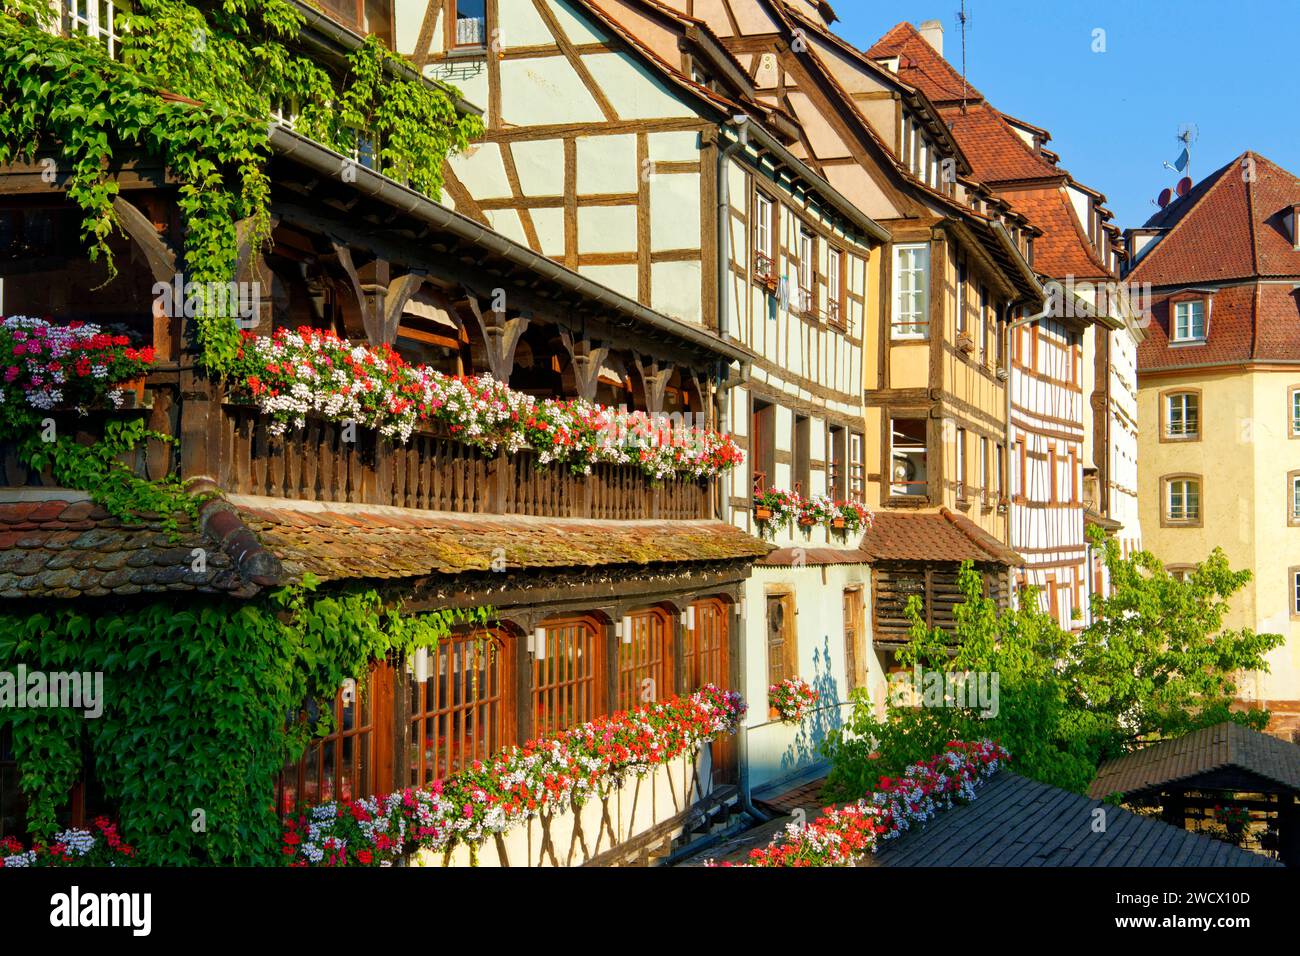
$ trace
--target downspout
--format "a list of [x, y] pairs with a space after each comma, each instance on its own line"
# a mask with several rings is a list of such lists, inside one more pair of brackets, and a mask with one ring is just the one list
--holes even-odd
[[[1007, 379], [1005, 383], [1006, 433], [1004, 452], [1007, 456], [1006, 471], [1008, 490], [1010, 486], [1012, 435], [1012, 409], [1014, 366], [1012, 347], [1012, 335], [1019, 328], [1050, 316], [1051, 309], [1050, 296], [1044, 302], [1043, 310], [1036, 315], [1023, 316], [1019, 319], [1007, 323], [1005, 331], [1004, 353], [1007, 363]], [[1014, 506], [1014, 496], [1010, 496], [1007, 512], [1008, 522], [1008, 533], [1007, 546], [1014, 551], [1011, 541], [1012, 535], [1012, 518]], [[1013, 586], [1009, 590], [1012, 598], [1017, 598]], [[1027, 489], [1022, 488], [1021, 493], [1026, 496]]]
[[[752, 803], [749, 773], [748, 742], [748, 714], [740, 721], [737, 733], [737, 756], [739, 768], [739, 801], [742, 811], [759, 824], [766, 822], [770, 819], [768, 815], [756, 808]], [[741, 683], [744, 684], [747, 671], [747, 649], [748, 643], [745, 637], [743, 622], [748, 619], [748, 614], [740, 618], [742, 624], [738, 642], [738, 664]]]
[[[731, 237], [729, 179], [729, 161], [731, 156], [748, 143], [749, 117], [743, 114], [738, 114], [725, 122], [722, 127], [736, 130], [737, 138], [719, 149], [716, 167], [718, 201], [716, 210], [717, 228], [717, 330], [719, 338], [725, 340], [728, 336], [729, 301], [728, 287], [730, 279]], [[739, 770], [739, 802], [741, 809], [757, 823], [767, 822], [768, 816], [752, 805], [749, 776], [748, 739], [748, 718], [741, 720], [737, 732], [737, 758]], [[741, 685], [745, 683], [747, 672], [747, 642], [743, 624], [747, 616], [742, 614], [737, 644], [738, 669]], [[725, 423], [729, 404], [730, 389], [720, 389], [720, 424]]]

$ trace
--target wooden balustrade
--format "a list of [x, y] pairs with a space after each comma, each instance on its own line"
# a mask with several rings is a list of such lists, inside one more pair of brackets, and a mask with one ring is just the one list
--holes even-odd
[[277, 439], [269, 433], [268, 420], [253, 408], [228, 405], [223, 410], [219, 484], [229, 492], [304, 500], [338, 501], [464, 513], [487, 513], [625, 520], [656, 518], [684, 520], [710, 517], [710, 489], [704, 480], [673, 480], [652, 484], [637, 467], [599, 463], [589, 475], [576, 475], [563, 464], [539, 465], [532, 450], [489, 456], [449, 436], [417, 432], [405, 445], [384, 439], [371, 429], [356, 428], [354, 441], [344, 441], [344, 427], [317, 418]]
[[[213, 454], [206, 456], [208, 471], [228, 493], [312, 501], [345, 502], [472, 514], [485, 513], [622, 521], [641, 519], [691, 520], [712, 516], [711, 488], [707, 480], [676, 479], [653, 483], [633, 465], [597, 464], [590, 475], [576, 475], [564, 464], [538, 465], [535, 451], [490, 456], [445, 434], [415, 433], [405, 445], [382, 438], [374, 430], [357, 427], [349, 437], [341, 424], [310, 417], [304, 426], [278, 437], [270, 434], [270, 419], [251, 406], [223, 404], [208, 431]], [[0, 486], [44, 486], [53, 484], [51, 476], [34, 473], [18, 464], [14, 445], [0, 443]], [[107, 416], [142, 412], [94, 413], [88, 420], [58, 413], [61, 428], [74, 429], [80, 441], [93, 441]], [[170, 452], [151, 460], [143, 448], [128, 463], [142, 477], [160, 477], [167, 471]], [[165, 428], [166, 416], [160, 416], [150, 426]]]

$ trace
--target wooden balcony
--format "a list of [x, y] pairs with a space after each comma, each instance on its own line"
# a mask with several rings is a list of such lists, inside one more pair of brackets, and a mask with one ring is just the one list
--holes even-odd
[[[253, 407], [226, 403], [219, 406], [219, 420], [208, 429], [213, 445], [207, 458], [212, 476], [226, 493], [298, 500], [343, 502], [470, 514], [507, 514], [609, 520], [665, 519], [687, 520], [711, 517], [712, 493], [707, 480], [676, 479], [652, 484], [636, 466], [600, 464], [588, 475], [575, 475], [563, 464], [538, 466], [535, 453], [527, 449], [512, 455], [488, 455], [446, 434], [417, 433], [405, 444], [388, 441], [371, 429], [355, 428], [355, 441], [345, 441], [342, 425], [321, 419], [309, 419], [305, 426], [278, 437], [269, 432], [270, 421]], [[0, 444], [0, 486], [39, 487], [52, 485], [52, 479], [20, 466], [13, 447]], [[140, 415], [141, 411], [120, 411], [63, 421], [64, 413], [55, 413], [61, 428], [74, 428], [84, 442], [97, 436], [107, 416]], [[151, 442], [129, 463], [139, 475], [156, 478], [167, 471], [157, 452], [167, 450], [161, 442]]]

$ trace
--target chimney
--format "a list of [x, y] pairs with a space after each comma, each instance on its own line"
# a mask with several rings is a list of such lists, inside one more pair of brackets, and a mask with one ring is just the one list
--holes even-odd
[[943, 55], [943, 29], [942, 22], [936, 19], [932, 19], [921, 22], [918, 27], [919, 32], [924, 40], [941, 56]]

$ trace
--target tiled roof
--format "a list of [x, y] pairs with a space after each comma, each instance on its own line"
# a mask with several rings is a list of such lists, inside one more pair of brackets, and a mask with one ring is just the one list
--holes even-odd
[[974, 103], [963, 110], [959, 107], [944, 108], [941, 114], [970, 163], [976, 178], [990, 185], [1016, 181], [1044, 179], [1059, 179], [1066, 173], [1038, 155], [1010, 126], [996, 109], [986, 103]]
[[1225, 722], [1170, 740], [1162, 741], [1104, 763], [1089, 789], [1089, 794], [1100, 799], [1117, 792], [1127, 796], [1185, 781], [1216, 770], [1236, 768], [1253, 774], [1300, 795], [1300, 746], [1231, 722]]
[[968, 83], [964, 84], [962, 76], [928, 43], [917, 29], [909, 22], [900, 22], [879, 39], [867, 52], [868, 58], [879, 59], [898, 56], [898, 76], [905, 82], [915, 87], [937, 104], [963, 100], [963, 94], [968, 101], [982, 100], [982, 95]]
[[[309, 571], [323, 581], [350, 579], [392, 579], [487, 570], [502, 559], [506, 569], [624, 566], [759, 558], [773, 547], [721, 521], [640, 521], [614, 522], [457, 514], [244, 498], [217, 499], [202, 507], [200, 528], [184, 520], [174, 541], [158, 520], [130, 526], [69, 491], [66, 500], [0, 502], [0, 598], [63, 598], [185, 591], [247, 596]], [[195, 571], [195, 548], [203, 550], [203, 570]]]
[[309, 503], [280, 501], [268, 503], [232, 496], [245, 522], [267, 548], [277, 555], [291, 575], [307, 571], [324, 580], [350, 578], [389, 579], [490, 570], [495, 559], [504, 559], [506, 569], [556, 568], [631, 565], [758, 558], [773, 547], [721, 521], [603, 521], [492, 515], [472, 515], [360, 506], [309, 507]]
[[1150, 324], [1145, 329], [1146, 337], [1138, 346], [1139, 370], [1144, 372], [1217, 363], [1278, 360], [1300, 360], [1300, 295], [1291, 284], [1248, 282], [1213, 290], [1205, 343], [1193, 345], [1170, 345], [1171, 306], [1169, 293], [1153, 296]]
[[843, 565], [869, 563], [872, 559], [870, 554], [860, 549], [812, 548], [787, 547], [774, 550], [756, 563], [765, 566], [834, 565]]
[[1042, 234], [1034, 240], [1034, 268], [1036, 272], [1057, 279], [1073, 276], [1080, 279], [1106, 279], [1112, 276], [1099, 259], [1093, 246], [1086, 236], [1063, 185], [1045, 189], [1019, 190], [1002, 194], [1004, 198], [1041, 230]]
[[[240, 575], [237, 559], [187, 523], [181, 526], [179, 540], [172, 540], [158, 521], [128, 526], [87, 500], [45, 500], [0, 503], [0, 598], [69, 598], [179, 591], [222, 592], [242, 596], [257, 592], [259, 584]], [[194, 548], [203, 548], [205, 569], [196, 572]]]
[[1293, 204], [1300, 203], [1300, 179], [1258, 154], [1247, 151], [1209, 176], [1147, 221], [1146, 227], [1166, 230], [1131, 271], [1129, 279], [1159, 287], [1234, 280], [1255, 276], [1300, 276], [1300, 252], [1294, 249], [1283, 219]]
[[[974, 802], [942, 812], [916, 830], [884, 845], [879, 853], [865, 858], [860, 865], [875, 867], [1277, 867], [1279, 862], [1204, 835], [1186, 831], [1154, 818], [1140, 816], [1123, 809], [1002, 770], [977, 789]], [[1105, 812], [1105, 829], [1094, 828], [1098, 807]]]
[[983, 563], [992, 562], [1020, 567], [1024, 562], [1020, 556], [966, 518], [942, 507], [938, 512], [905, 512], [875, 511], [872, 526], [863, 537], [862, 550], [869, 554], [873, 562], [899, 560], [957, 562], [968, 560]]

